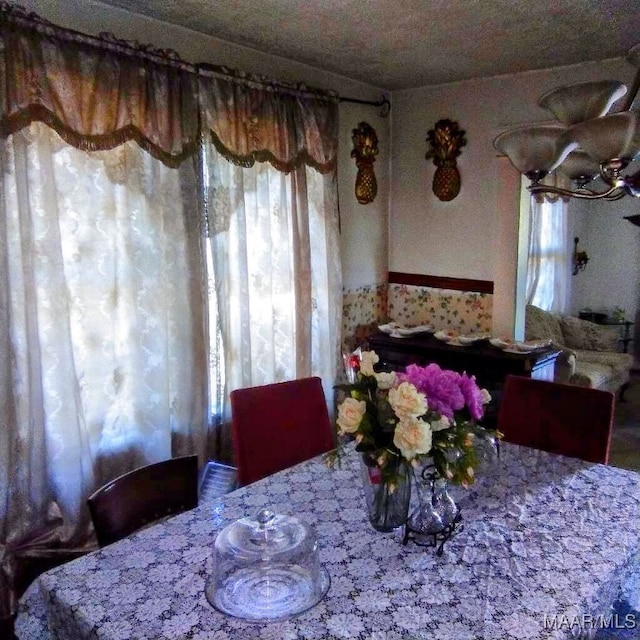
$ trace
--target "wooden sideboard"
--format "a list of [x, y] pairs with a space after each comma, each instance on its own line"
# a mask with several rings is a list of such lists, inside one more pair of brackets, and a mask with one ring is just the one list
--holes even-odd
[[482, 340], [467, 346], [452, 346], [435, 338], [431, 333], [405, 338], [394, 338], [384, 333], [376, 333], [368, 337], [369, 347], [379, 355], [381, 364], [395, 370], [403, 368], [409, 364], [425, 365], [434, 362], [444, 368], [475, 375], [480, 384], [501, 383], [508, 374], [520, 375], [540, 379], [553, 380], [556, 360], [561, 351], [551, 348], [542, 349], [526, 354], [505, 352], [492, 346], [487, 340]]
[[553, 348], [542, 349], [526, 354], [505, 352], [493, 346], [486, 340], [480, 340], [468, 346], [452, 346], [435, 338], [432, 334], [423, 334], [411, 337], [395, 338], [383, 333], [376, 333], [368, 337], [369, 348], [377, 353], [380, 359], [379, 367], [389, 370], [400, 370], [410, 364], [426, 365], [430, 363], [436, 363], [442, 368], [474, 375], [480, 385], [488, 389], [494, 399], [488, 419], [495, 420], [495, 415], [505, 377], [509, 374], [547, 380], [554, 380], [556, 360], [561, 351]]

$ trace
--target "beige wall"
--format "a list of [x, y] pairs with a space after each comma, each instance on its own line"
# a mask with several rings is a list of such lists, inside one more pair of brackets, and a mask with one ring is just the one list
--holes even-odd
[[[536, 105], [538, 97], [551, 88], [568, 83], [607, 78], [612, 78], [631, 83], [635, 69], [623, 59], [567, 67], [393, 92], [390, 215], [390, 271], [495, 281], [496, 303], [494, 307], [500, 329], [508, 327], [513, 318], [500, 317], [500, 313], [512, 313], [516, 281], [508, 276], [516, 270], [517, 253], [514, 249], [517, 244], [516, 199], [505, 197], [504, 188], [511, 190], [513, 178], [501, 165], [491, 143], [496, 135], [507, 128], [521, 124], [551, 120], [552, 116]], [[425, 159], [427, 131], [443, 118], [454, 120], [466, 131], [467, 143], [457, 161], [462, 179], [460, 196], [450, 202], [440, 202], [430, 190], [435, 168], [432, 162]], [[509, 210], [509, 201], [513, 202], [513, 211]]]
[[573, 236], [579, 236], [579, 249], [588, 251], [589, 260], [586, 269], [571, 278], [571, 313], [575, 315], [587, 307], [593, 311], [605, 313], [610, 316], [616, 307], [624, 308], [627, 320], [636, 323], [635, 337], [630, 350], [640, 357], [640, 258], [640, 227], [633, 225], [623, 217], [639, 214], [640, 204], [637, 199], [627, 197], [614, 203], [598, 201], [584, 203], [572, 201], [569, 208], [569, 239], [573, 248]]
[[[379, 108], [349, 103], [342, 103], [340, 107], [340, 129], [338, 175], [342, 234], [343, 280], [346, 288], [375, 284], [386, 281], [387, 263], [387, 232], [389, 181], [389, 134], [390, 118], [381, 118]], [[308, 85], [337, 91], [340, 95], [377, 101], [383, 93], [382, 89], [282, 58], [261, 53], [179, 27], [117, 9], [89, 0], [21, 0], [19, 4], [56, 24], [94, 35], [104, 31], [111, 32], [118, 38], [153, 44], [158, 47], [174, 49], [186, 61], [219, 64], [289, 82], [303, 82]], [[378, 183], [378, 196], [372, 204], [364, 206], [357, 203], [353, 190], [356, 172], [355, 161], [349, 157], [352, 148], [351, 131], [364, 119], [377, 130], [380, 152], [375, 167]]]

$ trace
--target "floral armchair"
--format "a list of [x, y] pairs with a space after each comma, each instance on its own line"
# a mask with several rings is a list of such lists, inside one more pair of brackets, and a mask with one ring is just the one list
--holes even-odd
[[551, 339], [553, 345], [563, 350], [556, 368], [555, 381], [585, 386], [616, 392], [620, 390], [621, 398], [629, 381], [633, 359], [630, 354], [622, 353], [617, 351], [618, 328], [598, 324], [570, 316], [564, 316], [548, 312], [529, 304], [526, 309], [525, 324], [525, 339], [530, 340]]

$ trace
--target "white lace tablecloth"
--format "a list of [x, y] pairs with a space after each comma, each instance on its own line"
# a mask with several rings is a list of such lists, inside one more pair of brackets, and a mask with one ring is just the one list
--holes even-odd
[[[501, 461], [468, 491], [455, 487], [455, 495], [463, 509], [464, 529], [445, 545], [441, 558], [431, 549], [401, 545], [401, 532], [386, 534], [375, 532], [367, 522], [357, 454], [351, 452], [339, 470], [328, 470], [320, 457], [237, 491], [42, 575], [23, 596], [15, 630], [20, 640], [145, 639], [197, 640], [326, 638], [469, 640], [515, 640], [577, 637], [576, 616], [606, 614], [618, 596], [622, 583], [638, 564], [640, 545], [640, 474], [608, 466], [590, 464], [507, 444], [502, 446]], [[251, 624], [223, 615], [209, 605], [203, 591], [211, 569], [212, 546], [217, 531], [238, 518], [265, 507], [299, 517], [315, 525], [321, 548], [321, 557], [332, 579], [329, 591], [322, 603], [295, 619], [271, 624]]]

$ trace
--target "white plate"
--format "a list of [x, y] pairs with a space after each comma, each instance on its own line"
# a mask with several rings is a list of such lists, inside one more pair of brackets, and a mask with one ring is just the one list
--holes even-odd
[[514, 344], [513, 346], [503, 349], [503, 352], [508, 353], [512, 353], [521, 355], [525, 355], [534, 352], [539, 348], [520, 348]]
[[449, 341], [445, 343], [449, 345], [450, 346], [463, 347], [467, 347], [474, 343], [473, 342], [460, 342], [459, 338], [454, 338]]
[[529, 353], [539, 348], [540, 347], [538, 347], [534, 345], [530, 345], [523, 343], [516, 342], [513, 346], [513, 348], [517, 351], [515, 352], [524, 353]]
[[404, 327], [393, 322], [377, 326], [379, 330], [393, 337], [407, 337], [423, 333], [432, 333], [435, 329], [430, 325], [422, 325], [414, 327]]
[[528, 354], [541, 349], [549, 344], [545, 342], [528, 344], [530, 343], [515, 342], [508, 348], [502, 350], [509, 353]]
[[546, 341], [530, 342], [519, 342], [515, 343], [515, 348], [519, 351], [523, 353], [529, 353], [547, 347], [551, 344], [551, 341], [547, 340]]
[[424, 333], [433, 333], [435, 329], [430, 325], [422, 325], [414, 327], [411, 328], [397, 327], [396, 332], [403, 336], [409, 336]]
[[391, 322], [391, 323], [379, 325], [378, 328], [381, 332], [389, 334], [396, 333], [397, 333], [398, 325], [395, 323]]
[[441, 330], [434, 333], [434, 337], [439, 340], [444, 342], [448, 342], [453, 341], [454, 337]]
[[505, 350], [514, 348], [514, 342], [508, 342], [499, 338], [491, 338], [489, 341], [491, 345], [499, 349]]

